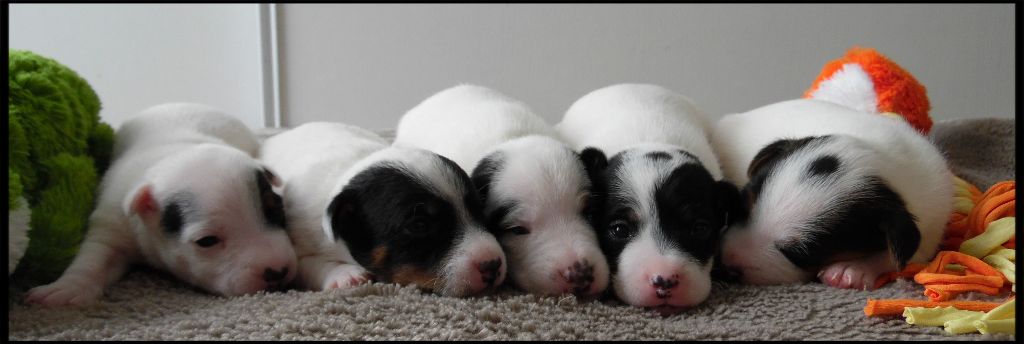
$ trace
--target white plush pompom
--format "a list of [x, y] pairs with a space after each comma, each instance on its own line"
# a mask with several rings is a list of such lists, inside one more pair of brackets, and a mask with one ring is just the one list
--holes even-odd
[[29, 241], [28, 234], [29, 224], [31, 217], [31, 211], [27, 206], [27, 202], [23, 197], [19, 197], [17, 208], [9, 212], [9, 275], [14, 271], [18, 263], [25, 253], [27, 249]]
[[816, 90], [811, 94], [809, 98], [833, 102], [863, 112], [878, 113], [878, 100], [872, 79], [860, 65], [855, 63], [846, 63], [842, 68], [831, 75], [828, 79], [821, 82]]

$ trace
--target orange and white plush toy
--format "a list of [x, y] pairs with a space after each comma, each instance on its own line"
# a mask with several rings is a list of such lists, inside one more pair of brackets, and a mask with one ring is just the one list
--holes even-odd
[[863, 112], [900, 115], [922, 134], [927, 135], [932, 125], [932, 121], [928, 114], [930, 107], [925, 88], [908, 72], [874, 49], [857, 47], [853, 47], [842, 58], [828, 62], [810, 88], [805, 92], [804, 97], [834, 102]]

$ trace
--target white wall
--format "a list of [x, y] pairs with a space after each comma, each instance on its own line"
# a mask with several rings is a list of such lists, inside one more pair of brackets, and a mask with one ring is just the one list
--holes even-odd
[[573, 100], [591, 90], [618, 82], [647, 82], [660, 84], [687, 95], [710, 114], [717, 116], [801, 96], [827, 61], [840, 57], [850, 46], [861, 45], [878, 49], [911, 72], [928, 88], [935, 120], [960, 117], [1013, 117], [1015, 112], [1014, 4], [864, 4], [822, 5], [682, 4], [524, 5], [488, 4], [425, 5], [287, 4], [278, 6], [282, 108], [285, 126], [317, 120], [338, 120], [374, 129], [394, 127], [400, 115], [430, 94], [463, 81], [487, 85], [527, 102], [550, 121], [557, 121]]
[[110, 4], [10, 4], [9, 9], [9, 48], [26, 49], [54, 59], [68, 66], [89, 82], [99, 96], [102, 103], [101, 118], [116, 128], [126, 118], [149, 106], [172, 101], [184, 101], [204, 103], [218, 107], [241, 118], [251, 128], [264, 127], [264, 111], [262, 99], [259, 4], [208, 5], [186, 4], [152, 4], [138, 5]]

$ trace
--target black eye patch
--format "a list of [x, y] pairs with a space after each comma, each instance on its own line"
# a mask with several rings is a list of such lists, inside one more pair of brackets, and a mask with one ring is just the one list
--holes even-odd
[[271, 184], [268, 179], [274, 176], [267, 170], [264, 169], [255, 171], [255, 176], [259, 198], [259, 203], [266, 223], [274, 227], [281, 229], [286, 229], [286, 224], [283, 201], [280, 195], [276, 194], [273, 190]]
[[706, 263], [717, 251], [720, 234], [718, 230], [724, 224], [725, 209], [719, 209], [716, 183], [709, 173], [700, 164], [689, 163], [678, 166], [655, 190], [655, 203], [657, 208], [660, 233], [662, 237], [692, 256], [702, 264]]
[[908, 212], [901, 198], [880, 179], [873, 177], [868, 179], [859, 193], [860, 197], [843, 200], [842, 207], [827, 215], [819, 216], [805, 224], [817, 234], [800, 242], [790, 242], [776, 243], [776, 247], [795, 265], [801, 268], [811, 270], [819, 268], [837, 254], [848, 253], [869, 253], [883, 251], [890, 247], [901, 268], [913, 254], [919, 245], [920, 235], [915, 223], [913, 215]]

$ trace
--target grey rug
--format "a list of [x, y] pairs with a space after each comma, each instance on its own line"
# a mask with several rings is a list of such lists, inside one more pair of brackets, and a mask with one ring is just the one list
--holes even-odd
[[[707, 302], [682, 314], [666, 317], [612, 300], [582, 300], [573, 296], [545, 297], [526, 294], [507, 287], [487, 296], [460, 299], [426, 294], [410, 287], [377, 283], [342, 291], [311, 292], [294, 290], [229, 298], [215, 296], [199, 291], [156, 271], [138, 268], [113, 286], [99, 304], [85, 309], [55, 310], [21, 304], [21, 290], [9, 289], [8, 334], [9, 340], [319, 340], [394, 339], [433, 340], [799, 340], [1014, 340], [1014, 336], [973, 334], [949, 336], [939, 327], [919, 327], [906, 324], [902, 317], [868, 318], [862, 312], [868, 298], [901, 298], [924, 299], [922, 286], [903, 279], [874, 291], [839, 290], [816, 283], [797, 285], [760, 287], [716, 283]], [[938, 121], [932, 135], [950, 158], [951, 165], [960, 176], [984, 190], [994, 182], [1014, 178], [1014, 119]], [[960, 299], [1003, 301], [1008, 295], [992, 297], [969, 292]]]

